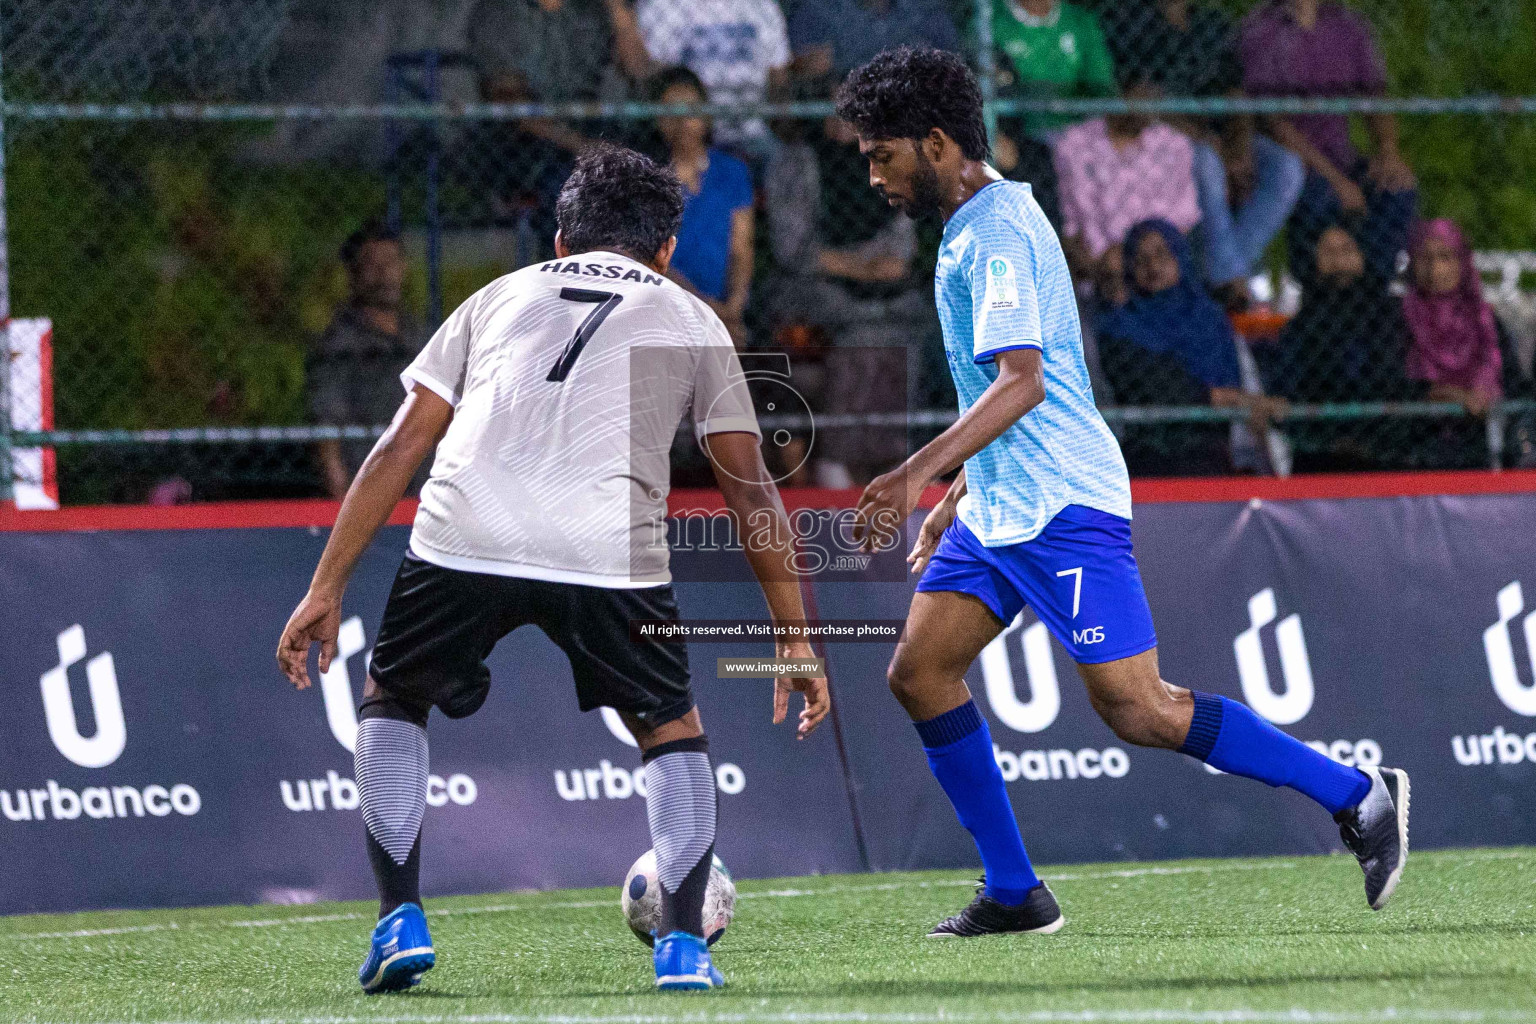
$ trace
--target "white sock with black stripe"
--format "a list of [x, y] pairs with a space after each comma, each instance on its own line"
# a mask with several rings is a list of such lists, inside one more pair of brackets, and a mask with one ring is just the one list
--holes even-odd
[[716, 782], [707, 751], [707, 739], [703, 736], [660, 744], [644, 754], [648, 820], [662, 889], [662, 912], [658, 936], [678, 930], [703, 935], [703, 905], [715, 840], [717, 812]]
[[419, 838], [425, 809], [428, 780], [428, 747], [425, 729], [413, 722], [383, 717], [365, 717], [359, 725], [355, 750], [355, 770], [370, 856], [381, 895], [381, 917], [405, 902], [419, 903]]

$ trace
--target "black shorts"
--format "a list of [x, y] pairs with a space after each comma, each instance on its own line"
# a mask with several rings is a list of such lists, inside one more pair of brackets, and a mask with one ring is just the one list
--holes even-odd
[[423, 710], [434, 705], [450, 718], [465, 717], [480, 708], [489, 691], [491, 673], [484, 662], [498, 641], [522, 625], [536, 625], [565, 653], [571, 663], [581, 711], [608, 706], [634, 715], [653, 727], [680, 718], [693, 708], [686, 646], [680, 642], [631, 642], [630, 619], [677, 619], [677, 605], [670, 585], [638, 589], [614, 589], [444, 569], [407, 553], [392, 585], [371, 663], [371, 675], [390, 696]]

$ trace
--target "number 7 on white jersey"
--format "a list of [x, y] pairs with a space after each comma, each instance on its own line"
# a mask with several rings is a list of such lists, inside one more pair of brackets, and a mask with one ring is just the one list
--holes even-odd
[[546, 378], [550, 382], [564, 382], [585, 346], [610, 313], [623, 299], [622, 295], [610, 292], [566, 287], [561, 290], [560, 298], [567, 301], [599, 304], [583, 321]]

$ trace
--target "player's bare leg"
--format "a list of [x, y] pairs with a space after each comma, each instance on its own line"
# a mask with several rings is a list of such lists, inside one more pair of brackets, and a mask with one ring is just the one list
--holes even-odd
[[1409, 781], [1401, 769], [1357, 769], [1340, 764], [1275, 728], [1243, 705], [1215, 695], [1191, 691], [1162, 680], [1155, 648], [1136, 656], [1102, 664], [1078, 665], [1094, 708], [1120, 739], [1132, 744], [1178, 750], [1223, 771], [1298, 790], [1314, 799], [1335, 816], [1343, 841], [1357, 857], [1364, 871], [1368, 902], [1374, 910], [1384, 907], [1398, 884], [1408, 854]]
[[1086, 686], [1090, 701], [1095, 710], [1121, 740], [1135, 745], [1177, 750], [1183, 745], [1189, 732], [1195, 703], [1191, 691], [1168, 683], [1161, 678], [1156, 647], [1136, 656], [1102, 664], [1079, 665], [1078, 670]]
[[892, 693], [914, 722], [928, 721], [965, 704], [972, 696], [963, 677], [982, 651], [1005, 627], [982, 601], [968, 594], [944, 591], [915, 593], [903, 635], [897, 646], [886, 676]]
[[963, 677], [980, 652], [1002, 631], [1003, 624], [982, 601], [968, 594], [945, 591], [915, 593], [904, 634], [888, 670], [888, 680], [893, 693], [913, 720], [925, 749], [931, 770], [948, 795], [960, 821], [974, 837], [984, 866], [983, 888], [965, 910], [934, 927], [931, 937], [971, 936], [1016, 931], [1053, 932], [1065, 922], [1051, 891], [1038, 879], [1030, 865], [1000, 771], [996, 765], [989, 731]]
[[645, 768], [648, 820], [661, 889], [660, 920], [654, 938], [658, 987], [668, 989], [709, 989], [725, 983], [710, 959], [704, 934], [703, 909], [715, 846], [718, 800], [715, 778], [699, 713], [696, 707], [680, 718], [653, 726], [632, 713], [619, 713], [638, 743]]

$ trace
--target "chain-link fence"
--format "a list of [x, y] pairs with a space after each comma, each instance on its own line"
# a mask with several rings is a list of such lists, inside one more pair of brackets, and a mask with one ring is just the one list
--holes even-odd
[[[791, 354], [821, 427], [812, 453], [797, 422], [780, 461], [798, 484], [857, 482], [888, 467], [955, 416], [930, 284], [940, 226], [899, 216], [871, 189], [854, 140], [826, 100], [842, 75], [887, 44], [920, 42], [961, 51], [981, 73], [998, 169], [1030, 184], [1061, 235], [1075, 277], [1095, 391], [1137, 475], [1509, 466], [1533, 461], [1531, 353], [1536, 334], [1530, 250], [1536, 250], [1536, 99], [1536, 73], [1521, 45], [1536, 29], [1530, 0], [1374, 0], [1353, 5], [1149, 0], [446, 0], [349, 4], [334, 0], [16, 0], [3, 8], [4, 163], [11, 308], [52, 328], [14, 361], [9, 424], [20, 482], [71, 503], [334, 494], [399, 401], [398, 372], [443, 313], [496, 276], [552, 255], [553, 199], [580, 148], [603, 137], [670, 160], [691, 190], [676, 273], [716, 308], [744, 349]], [[678, 447], [678, 483], [708, 478], [698, 454]]]

